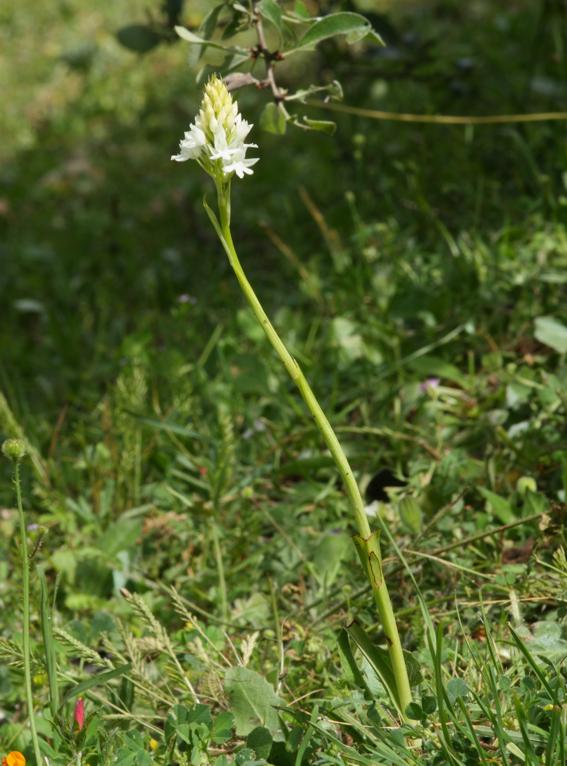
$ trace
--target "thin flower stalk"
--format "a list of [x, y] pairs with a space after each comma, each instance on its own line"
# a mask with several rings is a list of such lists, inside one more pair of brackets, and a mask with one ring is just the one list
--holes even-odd
[[14, 481], [16, 492], [20, 539], [23, 613], [23, 632], [22, 641], [24, 672], [25, 691], [33, 748], [37, 766], [41, 766], [43, 762], [40, 749], [38, 735], [34, 715], [31, 662], [30, 633], [31, 629], [30, 620], [30, 584], [29, 561], [27, 541], [27, 532], [21, 490], [20, 464], [26, 454], [26, 447], [22, 440], [16, 439], [9, 439], [2, 445], [2, 451], [6, 457], [14, 462]]
[[245, 159], [246, 150], [255, 144], [245, 144], [244, 140], [252, 126], [240, 117], [237, 105], [220, 79], [212, 78], [207, 85], [200, 112], [193, 125], [180, 144], [180, 153], [172, 158], [177, 161], [195, 159], [214, 180], [217, 194], [218, 217], [205, 201], [205, 209], [220, 240], [239, 284], [255, 316], [291, 378], [296, 385], [334, 460], [343, 481], [357, 530], [354, 540], [373, 592], [382, 626], [388, 643], [390, 659], [396, 685], [395, 696], [402, 718], [406, 718], [405, 711], [412, 699], [406, 663], [391, 601], [383, 574], [378, 536], [371, 531], [360, 490], [343, 449], [329, 421], [295, 358], [291, 355], [269, 319], [244, 272], [236, 251], [231, 232], [231, 181], [235, 174], [240, 178], [253, 173], [250, 167], [258, 161]]

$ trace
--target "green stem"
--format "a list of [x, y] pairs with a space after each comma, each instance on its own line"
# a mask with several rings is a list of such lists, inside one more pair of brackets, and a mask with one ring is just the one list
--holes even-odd
[[28, 710], [32, 740], [37, 766], [41, 766], [42, 759], [34, 716], [31, 669], [30, 632], [30, 587], [29, 566], [27, 542], [27, 533], [21, 493], [20, 468], [18, 460], [15, 466], [15, 482], [20, 532], [23, 592], [23, 655], [26, 699]]
[[228, 604], [226, 584], [223, 559], [218, 530], [217, 518], [217, 513], [215, 508], [215, 516], [212, 520], [211, 529], [212, 538], [215, 560], [217, 568], [220, 595], [222, 619], [226, 622], [228, 619]]
[[[267, 316], [244, 272], [235, 249], [230, 230], [230, 183], [223, 184], [217, 181], [217, 191], [220, 222], [218, 233], [232, 268], [243, 292], [256, 317], [291, 378], [297, 386], [340, 472], [354, 516], [359, 538], [366, 543], [370, 556], [380, 555], [377, 537], [372, 534], [359, 488], [347, 458], [331, 425], [314, 394], [297, 361], [292, 357]], [[373, 577], [370, 568], [366, 566], [381, 622], [388, 642], [390, 658], [396, 682], [398, 701], [402, 715], [412, 699], [406, 664], [392, 605], [384, 577]]]

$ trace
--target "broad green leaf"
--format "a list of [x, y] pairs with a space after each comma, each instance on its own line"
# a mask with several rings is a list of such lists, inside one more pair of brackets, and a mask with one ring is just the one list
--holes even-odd
[[416, 721], [420, 720], [424, 717], [424, 713], [422, 707], [416, 702], [411, 702], [406, 708], [406, 715], [412, 720]]
[[247, 746], [253, 750], [258, 758], [268, 758], [272, 749], [273, 739], [270, 732], [267, 728], [259, 726], [252, 730], [248, 736], [246, 742]]
[[286, 133], [286, 117], [280, 108], [273, 102], [269, 102], [265, 107], [260, 117], [260, 127], [264, 130], [271, 133], [282, 135]]
[[120, 518], [110, 525], [96, 543], [97, 548], [109, 557], [114, 556], [121, 551], [130, 550], [136, 547], [142, 530], [142, 520], [139, 518]]
[[275, 0], [262, 0], [257, 7], [262, 16], [273, 24], [279, 32], [281, 32], [282, 16], [282, 10]]
[[211, 739], [216, 745], [221, 744], [232, 737], [232, 730], [234, 726], [234, 716], [229, 712], [225, 711], [216, 716], [213, 721], [211, 729]]
[[520, 626], [517, 631], [518, 634], [528, 647], [531, 652], [539, 656], [547, 657], [551, 660], [558, 663], [563, 661], [567, 655], [567, 641], [564, 635], [564, 631], [561, 624], [550, 620], [535, 622], [531, 627], [531, 631], [527, 626]]
[[497, 518], [504, 524], [512, 523], [518, 519], [515, 513], [514, 513], [510, 504], [506, 499], [483, 487], [479, 487], [478, 489], [480, 493], [485, 499], [489, 507]]
[[469, 688], [463, 679], [459, 678], [452, 678], [447, 684], [446, 691], [452, 705], [455, 702], [457, 698], [466, 698], [469, 693]]
[[352, 542], [350, 536], [344, 533], [337, 534], [328, 534], [320, 541], [315, 550], [313, 557], [313, 564], [314, 574], [319, 583], [328, 586], [332, 585], [339, 571], [342, 562], [352, 550]]
[[563, 353], [567, 352], [567, 326], [562, 323], [553, 317], [549, 316], [542, 316], [535, 319], [535, 337], [542, 343], [552, 348], [559, 353]]
[[272, 687], [261, 675], [250, 669], [242, 667], [233, 667], [226, 673], [224, 687], [230, 699], [231, 709], [235, 718], [235, 729], [238, 736], [247, 736], [251, 731], [259, 726], [267, 728], [275, 739], [282, 739], [278, 715], [274, 706], [281, 705], [280, 700]]
[[236, 599], [231, 616], [231, 620], [238, 624], [245, 624], [259, 629], [265, 626], [269, 620], [270, 612], [270, 605], [268, 600], [261, 592], [255, 592], [247, 599]]
[[74, 582], [78, 562], [78, 558], [75, 552], [61, 547], [59, 550], [55, 551], [51, 557], [51, 564], [55, 567], [56, 571], [66, 576], [66, 577], [70, 583]]
[[[209, 41], [212, 37], [216, 29], [219, 16], [225, 5], [225, 3], [221, 3], [212, 8], [212, 9], [207, 15], [201, 24], [199, 28], [200, 37], [205, 40]], [[199, 58], [204, 55], [206, 49], [203, 45], [199, 53]], [[177, 35], [181, 36], [177, 30], [176, 28]]]
[[122, 45], [130, 50], [141, 54], [146, 53], [153, 49], [160, 43], [162, 39], [161, 35], [148, 25], [138, 24], [132, 24], [121, 28], [116, 34], [117, 39]]
[[309, 20], [311, 17], [307, 8], [305, 4], [302, 0], [296, 0], [294, 7], [294, 13], [302, 19]]
[[304, 116], [304, 122], [310, 129], [322, 132], [328, 135], [333, 135], [336, 130], [336, 124], [332, 121], [312, 119]]
[[240, 49], [224, 45], [214, 41], [205, 39], [185, 28], [180, 26], [175, 26], [175, 31], [178, 36], [185, 41], [195, 45], [201, 45], [205, 47], [210, 47], [228, 52], [240, 52]]
[[413, 497], [404, 497], [399, 504], [399, 509], [400, 517], [405, 526], [414, 534], [419, 534], [422, 528], [422, 512], [417, 500]]
[[437, 702], [436, 697], [427, 695], [422, 698], [421, 705], [425, 715], [429, 715], [435, 712], [437, 708]]
[[348, 12], [341, 12], [327, 16], [316, 21], [299, 41], [298, 48], [313, 47], [323, 40], [340, 35], [346, 35], [348, 43], [356, 42], [370, 35], [379, 44], [384, 44], [381, 38], [373, 29], [369, 21], [360, 14]]
[[[220, 13], [225, 6], [225, 3], [220, 3], [211, 10], [204, 19], [199, 28], [202, 38], [209, 40], [214, 33]], [[179, 32], [176, 30], [177, 34], [181, 36]]]

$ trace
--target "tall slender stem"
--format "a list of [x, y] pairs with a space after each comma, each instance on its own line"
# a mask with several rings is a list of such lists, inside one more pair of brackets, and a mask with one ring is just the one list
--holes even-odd
[[15, 477], [14, 481], [16, 489], [20, 534], [23, 593], [23, 656], [26, 699], [33, 746], [37, 766], [41, 766], [42, 759], [34, 716], [32, 686], [30, 638], [30, 587], [29, 564], [27, 542], [27, 533], [21, 493], [20, 470], [19, 460], [15, 463]]
[[[358, 548], [363, 550], [362, 558], [366, 557], [366, 569], [375, 599], [382, 626], [388, 642], [390, 658], [397, 688], [397, 693], [401, 714], [405, 719], [405, 711], [412, 699], [406, 664], [390, 597], [384, 578], [381, 573], [380, 552], [378, 538], [372, 534], [359, 488], [347, 458], [330, 423], [296, 360], [291, 355], [270, 321], [245, 274], [235, 249], [230, 230], [230, 185], [217, 182], [217, 191], [220, 221], [219, 235], [233, 271], [248, 302], [273, 347], [299, 391], [333, 457], [343, 481], [354, 516], [358, 534]], [[373, 561], [377, 561], [379, 572], [371, 565]]]
[[214, 554], [218, 577], [219, 591], [221, 606], [221, 613], [222, 619], [226, 622], [228, 618], [228, 602], [223, 559], [219, 536], [217, 516], [217, 510], [215, 507], [214, 516], [211, 525], [211, 532]]

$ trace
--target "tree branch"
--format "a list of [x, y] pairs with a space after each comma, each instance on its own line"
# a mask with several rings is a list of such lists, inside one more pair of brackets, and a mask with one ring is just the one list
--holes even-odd
[[275, 53], [271, 53], [267, 47], [265, 33], [262, 18], [257, 5], [254, 5], [254, 17], [253, 22], [256, 28], [258, 47], [252, 50], [253, 57], [257, 58], [261, 56], [264, 60], [266, 71], [266, 79], [272, 91], [275, 103], [286, 111], [283, 104], [287, 92], [279, 87], [276, 80], [274, 68], [274, 62], [281, 59], [281, 54]]

